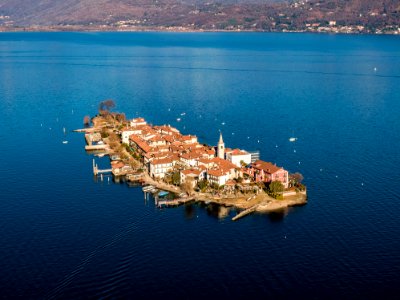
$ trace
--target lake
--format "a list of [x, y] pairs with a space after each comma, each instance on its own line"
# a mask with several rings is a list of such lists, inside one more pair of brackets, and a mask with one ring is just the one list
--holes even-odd
[[[400, 289], [400, 255], [399, 192], [400, 174], [396, 170], [400, 162], [400, 37], [394, 36], [295, 34], [287, 33], [0, 33], [0, 165], [0, 239], [0, 299], [37, 299], [222, 298], [273, 298], [356, 299], [396, 298]], [[283, 166], [291, 172], [301, 172], [308, 187], [308, 204], [281, 213], [252, 215], [235, 222], [230, 221], [236, 212], [209, 206], [191, 205], [170, 209], [157, 209], [151, 199], [145, 199], [141, 190], [108, 179], [96, 180], [92, 173], [92, 156], [85, 154], [83, 135], [70, 131], [82, 127], [84, 115], [96, 115], [99, 102], [105, 99], [115, 99], [116, 111], [125, 112], [128, 118], [141, 116], [153, 124], [172, 124], [184, 133], [196, 134], [201, 142], [215, 145], [222, 130], [226, 146], [260, 151], [262, 159]], [[293, 136], [299, 139], [293, 143], [288, 140]]]

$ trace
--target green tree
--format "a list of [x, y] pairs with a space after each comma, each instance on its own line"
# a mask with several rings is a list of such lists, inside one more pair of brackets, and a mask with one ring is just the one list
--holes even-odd
[[180, 172], [178, 171], [179, 172], [174, 172], [172, 176], [172, 183], [175, 185], [179, 185], [180, 183]]
[[281, 194], [284, 190], [284, 187], [282, 183], [278, 181], [275, 181], [271, 182], [268, 188], [269, 193], [272, 197], [276, 198], [281, 195]]
[[198, 186], [201, 192], [204, 192], [207, 187], [208, 187], [209, 183], [208, 181], [204, 179], [205, 180], [202, 180], [198, 182]]

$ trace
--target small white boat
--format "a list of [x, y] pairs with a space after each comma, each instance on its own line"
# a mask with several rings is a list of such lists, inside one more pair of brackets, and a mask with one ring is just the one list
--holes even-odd
[[63, 144], [68, 144], [68, 141], [64, 140], [66, 141], [62, 141]]
[[179, 122], [181, 121], [181, 118], [179, 118], [175, 119]]
[[291, 142], [294, 142], [298, 139], [294, 137], [290, 137], [292, 138], [289, 138], [290, 143]]
[[186, 114], [184, 111], [182, 114], [181, 112], [181, 116], [185, 116]]
[[145, 192], [149, 192], [154, 189], [154, 186], [148, 185], [150, 186], [146, 186], [142, 188], [142, 191]]

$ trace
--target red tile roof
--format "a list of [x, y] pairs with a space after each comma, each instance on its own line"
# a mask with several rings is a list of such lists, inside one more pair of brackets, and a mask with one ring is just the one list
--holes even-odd
[[251, 164], [251, 166], [256, 169], [262, 170], [267, 173], [272, 174], [278, 171], [284, 169], [281, 167], [279, 167], [269, 162], [267, 162], [260, 160], [258, 160]]
[[132, 141], [140, 148], [146, 153], [151, 151], [151, 148], [146, 142], [136, 135], [130, 135], [130, 140]]

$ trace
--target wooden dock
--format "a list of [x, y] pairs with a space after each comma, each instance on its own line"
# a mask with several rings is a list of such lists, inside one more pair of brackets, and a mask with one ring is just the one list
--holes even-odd
[[188, 203], [192, 201], [194, 201], [194, 197], [190, 197], [188, 198], [181, 198], [173, 200], [159, 200], [158, 199], [157, 204], [159, 207], [164, 206], [177, 206]]
[[86, 151], [90, 151], [105, 150], [107, 149], [107, 145], [103, 144], [105, 145], [86, 145], [85, 148]]
[[112, 172], [112, 169], [99, 169], [97, 163], [96, 165], [94, 158], [93, 161], [93, 174], [96, 175], [105, 173], [109, 173]]
[[258, 205], [258, 204], [255, 205], [241, 212], [232, 218], [232, 221], [235, 221], [243, 217], [244, 217], [249, 214], [252, 213], [257, 209]]

